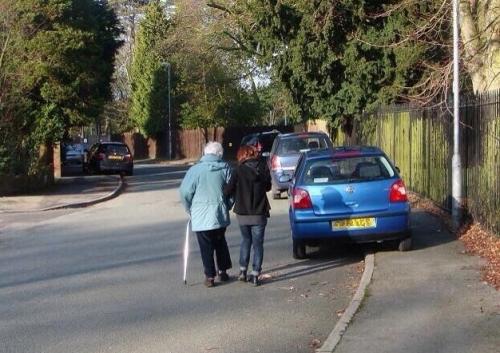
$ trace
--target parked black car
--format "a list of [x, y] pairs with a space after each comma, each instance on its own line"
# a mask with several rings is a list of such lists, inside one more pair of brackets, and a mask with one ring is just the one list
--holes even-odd
[[250, 134], [243, 137], [240, 144], [241, 146], [246, 145], [250, 145], [256, 147], [262, 157], [268, 157], [272, 147], [274, 140], [280, 133], [278, 130], [273, 130], [271, 131], [262, 132]]
[[133, 175], [133, 157], [127, 145], [120, 142], [103, 142], [94, 144], [88, 151], [84, 165], [84, 171], [92, 174], [97, 173], [118, 173], [128, 175]]

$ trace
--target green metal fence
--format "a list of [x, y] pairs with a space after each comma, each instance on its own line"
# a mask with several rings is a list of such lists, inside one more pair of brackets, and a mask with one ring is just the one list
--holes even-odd
[[[379, 108], [377, 112], [365, 115], [361, 123], [354, 128], [355, 142], [359, 144], [367, 144], [379, 146], [389, 155], [400, 169], [405, 182], [410, 189], [434, 201], [443, 208], [449, 210], [451, 206], [451, 164], [453, 145], [453, 118], [450, 110], [442, 106], [430, 108], [416, 108], [404, 105]], [[500, 90], [469, 97], [463, 97], [460, 110], [461, 130], [461, 152], [463, 171], [463, 192], [466, 209], [476, 220], [498, 235], [500, 228]], [[347, 141], [343, 136], [338, 140]], [[447, 106], [452, 107], [452, 101]]]

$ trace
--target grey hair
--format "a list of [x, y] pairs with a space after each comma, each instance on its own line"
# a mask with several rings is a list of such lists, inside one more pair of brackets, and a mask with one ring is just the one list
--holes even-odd
[[206, 144], [204, 148], [204, 155], [211, 154], [213, 154], [222, 157], [223, 153], [223, 149], [222, 145], [218, 142], [215, 142], [211, 141]]

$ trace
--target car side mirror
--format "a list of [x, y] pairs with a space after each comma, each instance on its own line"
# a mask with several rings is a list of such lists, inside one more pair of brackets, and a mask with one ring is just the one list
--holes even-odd
[[263, 151], [262, 156], [268, 158], [270, 155], [270, 153], [268, 152], [264, 152]]
[[398, 174], [400, 173], [400, 171], [399, 167], [396, 166], [395, 168]]
[[284, 174], [279, 177], [279, 182], [282, 183], [287, 183], [291, 181], [292, 179], [292, 177], [291, 176], [287, 174]]

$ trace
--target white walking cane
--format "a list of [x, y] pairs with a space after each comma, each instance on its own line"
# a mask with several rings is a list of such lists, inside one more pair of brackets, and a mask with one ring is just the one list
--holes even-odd
[[187, 284], [187, 271], [189, 252], [189, 238], [190, 226], [191, 220], [189, 219], [186, 226], [185, 240], [183, 258], [184, 263], [183, 270], [183, 276], [184, 284]]

